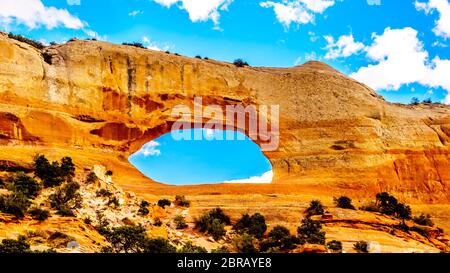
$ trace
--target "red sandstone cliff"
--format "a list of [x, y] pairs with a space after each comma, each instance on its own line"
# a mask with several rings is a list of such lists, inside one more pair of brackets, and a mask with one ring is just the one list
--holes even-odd
[[[265, 153], [273, 164], [275, 176], [273, 185], [265, 186], [271, 192], [279, 190], [295, 192], [303, 187], [323, 189], [330, 192], [349, 191], [365, 196], [381, 191], [388, 191], [406, 199], [422, 202], [450, 202], [450, 107], [434, 105], [404, 106], [387, 103], [372, 90], [322, 63], [312, 62], [294, 68], [238, 68], [231, 64], [182, 57], [154, 51], [93, 41], [76, 41], [43, 49], [52, 59], [45, 62], [42, 53], [30, 46], [0, 35], [0, 161], [28, 161], [39, 148], [86, 159], [86, 164], [99, 163], [107, 165], [113, 160], [127, 170], [133, 170], [125, 159], [144, 143], [170, 131], [171, 125], [175, 120], [170, 114], [173, 107], [179, 104], [192, 105], [194, 96], [202, 96], [205, 103], [213, 103], [223, 106], [231, 104], [280, 105], [280, 128], [281, 140], [279, 150]], [[139, 173], [130, 171], [124, 184], [143, 180]], [[223, 189], [227, 186], [218, 186], [217, 190]]]

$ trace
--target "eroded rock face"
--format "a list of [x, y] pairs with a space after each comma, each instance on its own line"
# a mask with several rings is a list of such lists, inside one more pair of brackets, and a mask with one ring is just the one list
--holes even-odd
[[123, 161], [145, 143], [171, 130], [171, 126], [177, 119], [170, 114], [175, 105], [183, 104], [192, 107], [194, 96], [203, 97], [203, 104], [216, 104], [222, 107], [238, 104], [249, 105], [280, 105], [280, 148], [276, 151], [265, 153], [274, 166], [275, 178], [273, 186], [306, 185], [320, 185], [332, 192], [336, 189], [351, 190], [367, 195], [386, 190], [405, 198], [428, 202], [448, 202], [450, 198], [448, 189], [450, 181], [450, 109], [445, 106], [404, 106], [387, 103], [369, 88], [349, 78], [323, 63], [312, 62], [296, 67], [283, 69], [271, 68], [238, 68], [230, 64], [182, 57], [131, 47], [91, 41], [75, 41], [45, 49], [52, 57], [51, 65], [45, 62], [40, 52], [29, 46], [0, 35], [0, 132], [3, 147], [31, 142], [35, 145], [64, 149], [77, 148], [81, 154], [88, 149], [96, 154], [96, 158], [104, 158], [105, 165], [112, 156]]

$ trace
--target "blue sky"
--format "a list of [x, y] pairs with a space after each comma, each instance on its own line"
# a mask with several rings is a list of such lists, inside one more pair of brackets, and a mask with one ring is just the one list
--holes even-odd
[[[312, 60], [321, 60], [333, 66], [344, 73], [372, 87], [389, 101], [409, 103], [414, 96], [422, 100], [429, 98], [437, 102], [450, 103], [450, 49], [450, 0], [224, 0], [1, 0], [0, 5], [0, 29], [28, 36], [46, 43], [53, 41], [61, 43], [73, 37], [84, 38], [93, 37], [115, 43], [138, 41], [152, 49], [167, 50], [191, 57], [198, 55], [229, 62], [242, 57], [253, 66], [290, 67]], [[262, 174], [268, 170], [258, 152], [241, 156], [252, 163], [261, 158], [260, 168], [256, 171], [248, 166], [248, 172], [239, 172], [239, 167], [246, 163], [238, 160], [220, 163], [237, 172], [231, 173], [210, 167], [205, 173], [215, 173], [216, 177], [190, 175], [191, 178], [201, 181], [233, 180]], [[173, 145], [186, 154], [179, 154], [180, 168], [186, 171], [206, 166], [216, 166], [206, 156], [203, 162], [187, 164], [198, 148], [204, 154], [222, 149], [223, 143], [211, 146], [186, 142], [183, 147]], [[166, 158], [169, 164], [176, 157], [170, 143], [163, 139], [158, 143], [161, 154], [152, 157], [160, 160]], [[227, 150], [244, 149], [238, 145]], [[249, 140], [247, 148], [251, 150], [252, 144]], [[167, 170], [160, 164], [157, 169]]]
[[[188, 131], [192, 134], [196, 131], [201, 132], [205, 132], [202, 140], [193, 140], [175, 141], [171, 134], [167, 134], [146, 144], [142, 149], [129, 158], [130, 162], [144, 174], [149, 177], [159, 182], [176, 185], [199, 184], [208, 184], [221, 183], [225, 181], [232, 183], [270, 183], [273, 175], [271, 171], [272, 167], [270, 163], [260, 150], [259, 146], [240, 133], [235, 132], [234, 140], [217, 140], [219, 135], [224, 133], [224, 131], [215, 131], [215, 135], [208, 136], [207, 130], [196, 129]], [[237, 134], [241, 136], [246, 140], [238, 140]]]

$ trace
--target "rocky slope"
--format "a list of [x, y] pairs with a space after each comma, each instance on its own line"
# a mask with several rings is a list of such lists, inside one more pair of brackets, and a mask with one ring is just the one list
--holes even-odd
[[[13, 166], [29, 160], [37, 151], [49, 151], [57, 155], [70, 155], [83, 165], [104, 164], [124, 178], [117, 182], [125, 189], [140, 193], [171, 194], [176, 191], [192, 194], [219, 192], [224, 193], [307, 193], [336, 194], [342, 192], [359, 197], [369, 197], [380, 191], [387, 191], [405, 200], [415, 203], [448, 203], [450, 197], [448, 188], [450, 181], [450, 109], [445, 106], [428, 105], [406, 106], [387, 103], [369, 88], [349, 78], [323, 63], [311, 62], [292, 68], [238, 68], [231, 64], [189, 58], [126, 46], [115, 45], [103, 42], [75, 40], [66, 44], [48, 47], [42, 52], [26, 44], [11, 39], [0, 33], [0, 159], [5, 163], [1, 166]], [[128, 163], [127, 157], [147, 142], [169, 131], [175, 118], [171, 116], [172, 107], [181, 104], [192, 106], [194, 96], [201, 96], [205, 104], [229, 105], [233, 104], [280, 105], [280, 145], [279, 150], [265, 153], [273, 164], [275, 175], [274, 184], [249, 188], [236, 185], [221, 185], [213, 187], [191, 187], [177, 188], [160, 185], [145, 178]]]

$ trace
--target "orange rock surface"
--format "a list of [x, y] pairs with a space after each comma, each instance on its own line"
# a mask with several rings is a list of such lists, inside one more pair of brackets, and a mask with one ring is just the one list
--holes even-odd
[[[208, 60], [193, 59], [159, 52], [95, 41], [76, 41], [46, 48], [46, 62], [41, 52], [28, 45], [8, 38], [0, 33], [0, 159], [13, 165], [22, 162], [29, 162], [35, 153], [44, 151], [49, 157], [72, 156], [80, 168], [101, 164], [114, 171], [116, 183], [125, 189], [141, 194], [166, 195], [181, 193], [190, 195], [231, 194], [305, 194], [313, 196], [332, 196], [342, 193], [361, 198], [373, 197], [377, 192], [387, 191], [410, 203], [448, 203], [450, 199], [450, 108], [442, 105], [407, 106], [388, 103], [366, 86], [351, 79], [323, 63], [311, 62], [292, 68], [238, 68], [231, 64]], [[171, 130], [171, 126], [176, 119], [170, 115], [173, 107], [180, 104], [192, 106], [194, 96], [202, 96], [204, 104], [230, 105], [240, 103], [247, 105], [280, 105], [280, 145], [279, 150], [265, 153], [273, 165], [275, 176], [272, 185], [231, 185], [175, 187], [158, 184], [145, 177], [132, 167], [127, 158], [145, 143]]]

